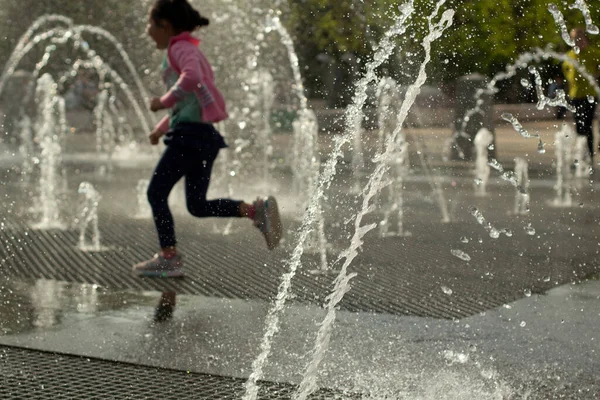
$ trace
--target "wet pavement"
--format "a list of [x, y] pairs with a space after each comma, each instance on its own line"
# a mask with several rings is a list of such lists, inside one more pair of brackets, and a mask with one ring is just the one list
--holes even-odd
[[[451, 221], [445, 224], [432, 186], [417, 160], [404, 183], [404, 228], [411, 236], [379, 237], [377, 229], [367, 235], [360, 253], [351, 265], [352, 287], [340, 304], [332, 340], [318, 376], [318, 385], [333, 390], [322, 395], [328, 398], [447, 398], [594, 399], [600, 392], [598, 346], [600, 283], [592, 278], [598, 273], [598, 184], [581, 178], [574, 182], [572, 207], [553, 206], [555, 180], [549, 155], [532, 155], [531, 213], [514, 216], [515, 189], [493, 172], [486, 197], [475, 196], [470, 164], [445, 163], [434, 149], [439, 140], [416, 131], [432, 150], [431, 159], [444, 194]], [[151, 220], [139, 214], [135, 188], [138, 180], [149, 177], [152, 162], [119, 162], [111, 175], [98, 175], [99, 160], [66, 151], [68, 184], [60, 206], [66, 230], [34, 230], [34, 183], [24, 184], [13, 170], [6, 168], [2, 188], [6, 206], [0, 213], [0, 260], [4, 274], [0, 286], [0, 346], [0, 356], [5, 388], [31, 381], [31, 377], [8, 380], [14, 365], [8, 361], [17, 347], [38, 351], [40, 360], [55, 352], [68, 359], [69, 355], [177, 371], [190, 371], [200, 381], [208, 376], [243, 381], [249, 376], [264, 332], [265, 317], [284, 274], [300, 223], [301, 205], [288, 191], [289, 172], [282, 168], [274, 169], [272, 190], [280, 199], [287, 237], [276, 252], [268, 252], [258, 232], [247, 221], [197, 220], [186, 215], [181, 194], [172, 196], [181, 250], [186, 258], [186, 279], [168, 281], [137, 278], [130, 273], [131, 264], [156, 252], [156, 239]], [[289, 398], [291, 387], [301, 380], [335, 275], [334, 271], [316, 274], [318, 256], [310, 251], [293, 283], [292, 292], [265, 371], [265, 380], [287, 388], [264, 398]], [[339, 268], [338, 256], [348, 247], [357, 203], [348, 166], [343, 165], [324, 206], [331, 270]], [[75, 189], [82, 180], [92, 182], [102, 196], [99, 219], [103, 250], [96, 253], [77, 248], [79, 234], [75, 222], [80, 201]], [[163, 292], [178, 293], [173, 317], [158, 323], [152, 320]], [[490, 223], [506, 233], [494, 240], [469, 212], [470, 206], [476, 206]], [[218, 388], [205, 395], [190, 394], [189, 398], [239, 398], [239, 388], [220, 397]], [[249, 184], [237, 192], [248, 200], [266, 189]], [[383, 216], [380, 208], [366, 217], [365, 223], [379, 222]], [[209, 198], [225, 193], [227, 189], [216, 181]], [[453, 249], [470, 255], [469, 262], [454, 256]], [[285, 138], [278, 138], [278, 151], [285, 154]], [[508, 154], [498, 159], [508, 164]]]

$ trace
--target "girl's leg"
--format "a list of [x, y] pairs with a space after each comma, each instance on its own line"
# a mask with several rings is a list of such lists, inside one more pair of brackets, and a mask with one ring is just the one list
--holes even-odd
[[182, 156], [181, 151], [175, 147], [167, 146], [165, 151], [155, 170], [147, 191], [148, 200], [152, 209], [161, 249], [165, 250], [174, 249], [176, 241], [173, 218], [168, 205], [168, 198], [171, 191], [175, 184], [180, 180], [184, 173], [181, 163]]
[[247, 217], [253, 220], [255, 225], [265, 237], [269, 249], [275, 248], [282, 237], [282, 228], [276, 199], [271, 196], [265, 200], [258, 199], [253, 205], [240, 201], [228, 199], [205, 200], [209, 185], [212, 167], [219, 150], [214, 151], [200, 151], [197, 156], [188, 158], [190, 164], [185, 168], [187, 206], [190, 213], [197, 217]]
[[186, 183], [186, 198], [188, 211], [193, 215], [197, 217], [242, 217], [246, 216], [250, 217], [250, 210], [252, 206], [241, 201], [229, 199], [218, 199], [207, 201], [206, 196], [209, 187], [212, 168], [219, 150], [214, 151], [201, 151], [198, 157], [190, 158], [190, 163], [186, 167], [185, 175]]
[[144, 261], [133, 266], [133, 272], [142, 276], [165, 277], [181, 277], [185, 274], [182, 269], [182, 257], [177, 255], [175, 247], [176, 243], [173, 218], [168, 206], [168, 196], [174, 186], [184, 173], [180, 161], [182, 157], [181, 150], [168, 145], [155, 170], [148, 189], [147, 194], [152, 210], [161, 248], [161, 252], [152, 259]]

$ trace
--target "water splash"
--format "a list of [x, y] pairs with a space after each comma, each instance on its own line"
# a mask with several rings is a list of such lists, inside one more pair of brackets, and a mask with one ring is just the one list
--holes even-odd
[[528, 225], [524, 227], [524, 229], [527, 235], [533, 236], [536, 234], [536, 230], [535, 229], [530, 222]]
[[[64, 44], [72, 40], [76, 49], [83, 51], [87, 56], [93, 68], [98, 72], [102, 83], [105, 76], [110, 76], [124, 93], [131, 104], [144, 130], [150, 131], [148, 121], [154, 122], [155, 117], [148, 111], [144, 113], [133, 93], [120, 75], [115, 71], [94, 51], [89, 48], [89, 44], [81, 38], [82, 33], [87, 32], [103, 37], [113, 44], [130, 72], [144, 101], [149, 97], [129, 57], [119, 42], [109, 33], [103, 29], [87, 25], [74, 26], [72, 20], [61, 16], [50, 15], [41, 17], [35, 21], [22, 37], [8, 60], [0, 77], [0, 96], [3, 91], [7, 80], [12, 75], [24, 56], [40, 43], [50, 40], [54, 43], [47, 47], [43, 58], [36, 66], [34, 74], [38, 74], [48, 62], [50, 56], [55, 50], [55, 44]], [[42, 25], [50, 22], [59, 22], [67, 24], [67, 28], [54, 28], [35, 36], [31, 37]], [[25, 100], [29, 100], [30, 96], [26, 95]]]
[[503, 113], [500, 117], [504, 120], [511, 123], [513, 127], [522, 137], [527, 139], [534, 138], [538, 139], [538, 153], [545, 153], [545, 146], [539, 134], [530, 134], [522, 125], [517, 118], [510, 113]]
[[523, 189], [519, 185], [516, 177], [514, 172], [510, 171], [505, 171], [504, 167], [496, 159], [492, 159], [489, 161], [489, 165], [500, 173], [502, 179], [510, 183], [522, 193]]
[[405, 120], [420, 91], [421, 87], [427, 79], [426, 68], [431, 58], [431, 44], [440, 37], [452, 24], [454, 13], [453, 9], [444, 11], [437, 22], [433, 22], [446, 0], [442, 0], [437, 3], [435, 11], [428, 17], [429, 33], [424, 39], [422, 45], [425, 51], [425, 58], [420, 67], [418, 76], [414, 84], [410, 85], [408, 89], [398, 117], [398, 122], [394, 135], [387, 140], [385, 152], [376, 158], [376, 167], [362, 193], [362, 208], [355, 217], [355, 231], [348, 249], [343, 252], [341, 256], [345, 260], [338, 276], [335, 281], [334, 289], [328, 297], [326, 306], [327, 314], [320, 327], [312, 352], [312, 358], [307, 366], [301, 382], [293, 398], [297, 400], [305, 400], [316, 390], [317, 386], [316, 380], [319, 367], [324, 357], [329, 344], [332, 330], [336, 317], [336, 306], [350, 289], [349, 283], [356, 274], [347, 272], [349, 266], [358, 254], [358, 249], [362, 246], [364, 235], [375, 228], [376, 224], [362, 225], [362, 219], [376, 207], [370, 202], [382, 188], [382, 181], [389, 168], [389, 162], [391, 157], [396, 154], [396, 137], [401, 131]]
[[487, 222], [481, 211], [474, 206], [469, 206], [469, 213], [474, 216], [478, 223], [483, 226], [488, 233], [491, 238], [496, 239], [500, 237], [501, 232], [497, 229], [489, 222]]
[[[38, 40], [32, 39], [32, 35], [44, 24], [58, 22], [68, 25], [72, 25], [72, 20], [64, 16], [51, 14], [43, 16], [34, 21], [23, 35], [22, 35], [5, 65], [2, 73], [0, 76], [0, 95], [3, 91], [8, 77], [14, 73], [16, 67], [27, 51], [24, 51], [26, 45], [28, 46], [34, 43], [41, 42], [40, 35], [36, 36]], [[55, 30], [49, 30], [47, 34], [46, 38], [53, 36]]]
[[584, 0], [576, 0], [574, 4], [569, 5], [569, 9], [573, 10], [574, 9], [579, 9], [583, 14], [586, 25], [586, 31], [591, 34], [596, 35], [600, 33], [600, 29], [593, 22], [589, 8]]
[[571, 38], [562, 13], [554, 3], [550, 3], [548, 6], [548, 10], [552, 15], [556, 23], [560, 29], [562, 39], [563, 39], [566, 44], [573, 48], [576, 54], [579, 54], [580, 50], [573, 39]]
[[464, 153], [456, 140], [460, 137], [471, 138], [466, 132], [466, 128], [472, 116], [483, 113], [481, 106], [484, 102], [481, 96], [488, 95], [495, 95], [498, 91], [497, 84], [502, 81], [514, 77], [517, 73], [519, 69], [527, 67], [531, 62], [543, 62], [551, 59], [562, 62], [567, 61], [581, 74], [594, 89], [597, 95], [600, 96], [600, 87], [595, 77], [591, 74], [576, 60], [564, 54], [555, 52], [549, 47], [546, 49], [536, 48], [529, 52], [522, 53], [513, 64], [507, 65], [504, 71], [498, 73], [493, 77], [485, 88], [478, 89], [474, 96], [476, 106], [471, 109], [466, 111], [461, 123], [460, 128], [455, 131], [451, 137], [450, 141], [456, 148], [460, 158], [464, 158]]
[[542, 111], [546, 106], [559, 107], [563, 107], [574, 113], [576, 112], [575, 107], [569, 103], [566, 97], [565, 91], [561, 89], [556, 89], [556, 94], [554, 98], [550, 98], [545, 95], [541, 76], [539, 72], [535, 66], [530, 66], [529, 71], [534, 77], [536, 92], [538, 99], [537, 108]]
[[471, 257], [466, 253], [460, 250], [456, 249], [452, 249], [451, 252], [452, 255], [465, 261], [470, 261], [471, 259]]
[[353, 135], [352, 128], [357, 125], [353, 121], [362, 119], [362, 110], [366, 102], [368, 85], [377, 79], [375, 71], [380, 66], [391, 56], [396, 46], [395, 38], [406, 31], [406, 22], [414, 10], [413, 0], [400, 7], [400, 13], [393, 27], [386, 32], [377, 49], [375, 49], [373, 61], [367, 64], [365, 76], [356, 83], [353, 101], [354, 105], [347, 109], [345, 115], [346, 122], [344, 134], [336, 137], [334, 147], [324, 169], [321, 173], [314, 192], [311, 197], [298, 234], [297, 244], [286, 264], [288, 272], [283, 275], [276, 299], [269, 311], [266, 318], [266, 329], [260, 347], [261, 351], [252, 364], [252, 371], [245, 385], [244, 400], [253, 400], [257, 398], [258, 392], [257, 382], [263, 377], [263, 368], [270, 354], [272, 339], [279, 329], [280, 314], [283, 310], [290, 291], [291, 282], [301, 264], [301, 259], [304, 252], [304, 245], [308, 238], [310, 231], [318, 219], [317, 213], [325, 192], [330, 185], [336, 172], [338, 160], [343, 154], [343, 148], [351, 139]]

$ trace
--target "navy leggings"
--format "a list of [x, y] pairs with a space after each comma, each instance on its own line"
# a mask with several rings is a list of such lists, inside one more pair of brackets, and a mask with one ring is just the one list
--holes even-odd
[[220, 149], [226, 146], [221, 135], [209, 124], [190, 124], [180, 126], [168, 132], [164, 140], [167, 146], [160, 160], [157, 165], [147, 191], [148, 200], [152, 209], [161, 248], [176, 246], [176, 239], [173, 218], [168, 205], [168, 198], [172, 189], [181, 178], [185, 176], [185, 188], [187, 208], [190, 213], [197, 217], [240, 217], [239, 208], [241, 201], [226, 199], [207, 200], [206, 196], [209, 185], [212, 167]]
[[589, 153], [593, 160], [594, 150], [593, 121], [597, 102], [596, 98], [591, 104], [587, 98], [577, 99], [572, 99], [572, 103], [576, 109], [575, 118], [577, 135], [585, 136], [587, 139]]

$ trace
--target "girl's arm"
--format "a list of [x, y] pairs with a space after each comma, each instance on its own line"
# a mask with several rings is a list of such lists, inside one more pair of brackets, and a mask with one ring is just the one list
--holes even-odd
[[175, 65], [172, 67], [181, 71], [177, 82], [166, 94], [161, 97], [161, 102], [165, 108], [170, 108], [189, 93], [193, 92], [201, 85], [202, 79], [202, 75], [200, 57], [198, 50], [193, 44], [185, 41], [182, 41], [174, 44], [171, 50], [172, 60]]
[[158, 123], [153, 130], [158, 131], [164, 134], [165, 133], [169, 130], [169, 115], [165, 115]]

